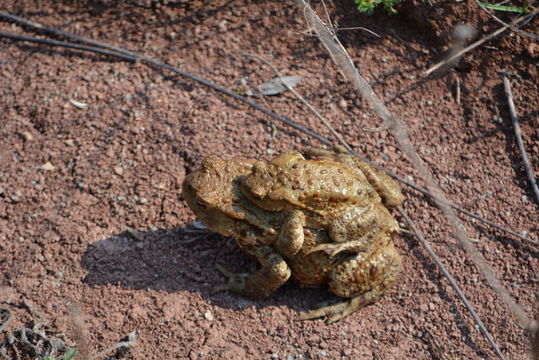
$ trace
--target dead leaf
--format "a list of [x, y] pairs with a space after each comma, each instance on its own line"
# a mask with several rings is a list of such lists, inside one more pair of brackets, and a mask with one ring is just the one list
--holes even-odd
[[260, 90], [263, 95], [269, 96], [273, 95], [277, 95], [287, 90], [287, 89], [283, 82], [290, 87], [293, 87], [297, 85], [302, 78], [299, 76], [288, 76], [281, 78], [277, 77], [271, 80], [260, 85]]

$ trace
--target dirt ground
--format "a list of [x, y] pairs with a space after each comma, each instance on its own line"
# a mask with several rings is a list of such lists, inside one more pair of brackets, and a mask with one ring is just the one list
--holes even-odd
[[[414, 238], [403, 234], [394, 239], [404, 261], [402, 276], [381, 301], [329, 326], [321, 320], [297, 322], [294, 317], [333, 297], [325, 288], [303, 288], [291, 281], [266, 299], [252, 300], [230, 292], [212, 293], [212, 288], [226, 281], [215, 268], [216, 262], [238, 272], [257, 266], [238, 249], [233, 240], [214, 234], [196, 239], [183, 228], [195, 219], [180, 194], [182, 181], [207, 155], [238, 156], [268, 160], [281, 151], [321, 146], [317, 141], [281, 124], [272, 125], [267, 116], [201, 85], [153, 68], [87, 53], [0, 40], [0, 301], [14, 313], [9, 330], [37, 320], [21, 304], [24, 298], [78, 349], [92, 354], [121, 340], [132, 331], [139, 333], [135, 346], [112, 357], [127, 359], [484, 359], [496, 357], [447, 282]], [[406, 4], [395, 17], [379, 12], [370, 17], [356, 13], [352, 0], [329, 3], [329, 13], [339, 27], [366, 27], [380, 36], [358, 30], [338, 32], [344, 45], [375, 92], [409, 125], [412, 141], [449, 198], [466, 209], [538, 241], [539, 214], [517, 148], [504, 93], [501, 71], [510, 75], [524, 142], [536, 174], [539, 170], [539, 148], [537, 44], [527, 38], [509, 33], [467, 54], [457, 67], [427, 79], [423, 72], [442, 56], [452, 25], [470, 22], [482, 37], [500, 27], [471, 1]], [[275, 76], [267, 66], [241, 55], [248, 52], [266, 58], [285, 74], [303, 77], [296, 89], [318, 109], [360, 154], [418, 183], [416, 172], [400, 151], [391, 133], [361, 130], [380, 126], [380, 121], [336, 70], [322, 45], [307, 31], [301, 10], [289, 1], [193, 1], [151, 8], [115, 2], [53, 1], [3, 1], [0, 9], [42, 24], [146, 54], [243, 94], [257, 93], [257, 86]], [[463, 290], [508, 359], [525, 359], [530, 357], [527, 337], [514, 318], [455, 241], [443, 216], [426, 198], [404, 186], [405, 206]], [[537, 317], [537, 271], [539, 248], [480, 223], [467, 221], [466, 230], [505, 287], [531, 317]], [[275, 97], [254, 97], [255, 101], [328, 137], [329, 133], [289, 92]], [[80, 307], [85, 327], [81, 334], [70, 311], [70, 303]], [[36, 35], [19, 26], [0, 21], [0, 31]], [[85, 108], [76, 107], [70, 100], [88, 104]], [[457, 101], [457, 78], [460, 83], [460, 105]]]

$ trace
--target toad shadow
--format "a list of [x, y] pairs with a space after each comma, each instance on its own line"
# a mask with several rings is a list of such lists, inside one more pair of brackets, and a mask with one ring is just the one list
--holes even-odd
[[311, 311], [324, 301], [343, 300], [328, 292], [326, 287], [303, 287], [291, 280], [268, 297], [254, 300], [229, 291], [216, 293], [212, 292], [213, 287], [223, 284], [226, 280], [215, 267], [217, 263], [234, 272], [251, 272], [257, 268], [258, 264], [238, 248], [234, 240], [206, 230], [195, 235], [184, 228], [142, 232], [126, 231], [89, 245], [82, 257], [82, 266], [88, 272], [82, 281], [91, 286], [102, 286], [110, 284], [129, 289], [149, 289], [173, 293], [180, 291], [198, 292], [212, 304], [224, 308], [239, 310], [251, 306], [259, 308], [283, 305], [299, 312]]

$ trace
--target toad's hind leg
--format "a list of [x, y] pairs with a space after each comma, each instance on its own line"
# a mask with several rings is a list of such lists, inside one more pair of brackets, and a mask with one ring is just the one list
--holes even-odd
[[352, 299], [335, 305], [323, 307], [302, 315], [297, 319], [302, 320], [312, 319], [320, 317], [327, 317], [327, 323], [333, 323], [349, 315], [363, 307], [379, 300], [388, 287], [394, 283], [401, 267], [401, 259], [393, 244], [389, 240], [385, 246], [380, 247], [368, 254], [361, 253], [338, 264], [333, 268], [329, 285], [332, 292], [339, 296]]
[[290, 268], [281, 255], [269, 246], [265, 245], [256, 248], [251, 252], [263, 267], [251, 274], [246, 273], [238, 274], [232, 273], [217, 264], [217, 269], [228, 278], [228, 282], [213, 289], [216, 292], [230, 290], [254, 298], [259, 298], [264, 297], [270, 294], [278, 288], [288, 280], [291, 274]]
[[355, 252], [364, 251], [369, 251], [373, 244], [384, 243], [385, 239], [390, 234], [398, 232], [399, 228], [398, 224], [391, 216], [387, 209], [380, 204], [375, 204], [366, 209], [357, 208], [343, 214], [331, 223], [329, 229], [329, 234], [335, 243], [322, 244], [312, 249], [311, 252], [318, 251], [324, 251], [331, 257], [332, 257], [343, 251]]

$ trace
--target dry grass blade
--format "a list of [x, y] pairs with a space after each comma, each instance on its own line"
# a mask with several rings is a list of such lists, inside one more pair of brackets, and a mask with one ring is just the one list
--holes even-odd
[[112, 46], [108, 44], [81, 37], [77, 35], [64, 32], [60, 30], [55, 29], [21, 18], [11, 14], [7, 13], [0, 12], [0, 18], [3, 18], [24, 25], [24, 26], [36, 29], [58, 36], [63, 37], [81, 42], [101, 48], [110, 50], [116, 52], [134, 57], [139, 57], [139, 55], [118, 47]]
[[[536, 35], [525, 31], [523, 31], [511, 24], [509, 24], [505, 22], [499, 18], [492, 12], [487, 9], [484, 5], [482, 5], [480, 1], [476, 0], [475, 2], [479, 7], [482, 10], [499, 23], [505, 26], [507, 26], [513, 31], [518, 34], [522, 36], [528, 37], [536, 41], [539, 40], [539, 36]], [[528, 8], [532, 7], [533, 3], [529, 3]], [[532, 17], [531, 17], [527, 19], [532, 19]]]
[[350, 147], [342, 137], [331, 125], [312, 105], [308, 102], [292, 87], [287, 84], [282, 78], [280, 73], [271, 63], [257, 55], [251, 54], [244, 54], [244, 56], [254, 58], [262, 62], [271, 68], [275, 73], [281, 82], [283, 86], [297, 97], [302, 103], [308, 107], [311, 112], [329, 129], [332, 134], [348, 151], [353, 151]]
[[481, 331], [491, 345], [498, 356], [502, 359], [504, 359], [504, 357], [493, 338], [484, 325], [473, 307], [468, 300], [454, 279], [426, 240], [402, 207], [398, 206], [397, 208], [408, 224], [412, 229], [418, 239], [429, 255], [433, 260], [437, 266], [447, 279], [459, 298], [460, 298], [478, 326], [480, 331]]
[[68, 306], [69, 313], [72, 323], [75, 343], [76, 343], [79, 356], [83, 359], [87, 359], [91, 353], [90, 347], [87, 341], [87, 333], [82, 313], [78, 304], [74, 303], [69, 303]]
[[517, 25], [524, 20], [533, 18], [539, 11], [537, 8], [534, 12], [516, 19], [512, 22], [500, 28], [487, 36], [456, 52], [449, 57], [436, 64], [424, 72], [426, 75], [430, 75], [431, 73], [444, 66], [452, 63], [466, 53], [483, 44], [484, 43], [493, 39], [511, 27]]
[[111, 347], [107, 348], [100, 352], [94, 355], [90, 356], [87, 360], [93, 360], [100, 359], [104, 358], [105, 355], [123, 347], [127, 347], [127, 348], [131, 347], [135, 344], [137, 337], [137, 336], [136, 332], [132, 332], [128, 334], [128, 340], [126, 341], [119, 342]]
[[505, 93], [507, 97], [510, 115], [511, 117], [519, 150], [524, 164], [526, 173], [537, 202], [539, 205], [539, 190], [531, 167], [529, 161], [523, 142], [520, 128], [518, 119], [516, 114], [515, 107], [512, 94], [510, 82], [507, 77], [504, 76], [503, 78]]
[[389, 170], [384, 168], [361, 157], [357, 153], [352, 153], [363, 161], [367, 162], [372, 165], [383, 171], [392, 177], [412, 188], [417, 191], [422, 193], [440, 202], [445, 202], [449, 206], [461, 213], [467, 216], [477, 220], [497, 229], [512, 235], [530, 244], [535, 246], [539, 246], [539, 243], [528, 238], [520, 234], [495, 223], [484, 218], [478, 215], [474, 214], [451, 202], [445, 199], [436, 196], [432, 194], [427, 190], [415, 184], [410, 182]]
[[303, 8], [309, 27], [315, 31], [339, 69], [357, 89], [362, 96], [385, 122], [390, 124], [402, 150], [408, 157], [419, 173], [431, 193], [444, 201], [437, 201], [437, 205], [441, 209], [453, 228], [454, 235], [470, 257], [483, 273], [489, 284], [493, 288], [516, 318], [523, 328], [527, 328], [531, 322], [527, 314], [515, 301], [496, 277], [484, 259], [469, 239], [460, 221], [445, 199], [439, 186], [435, 181], [423, 161], [414, 148], [409, 138], [407, 128], [401, 120], [391, 114], [380, 99], [375, 95], [369, 85], [360, 75], [342, 45], [338, 42], [312, 9], [304, 0], [295, 0]]

